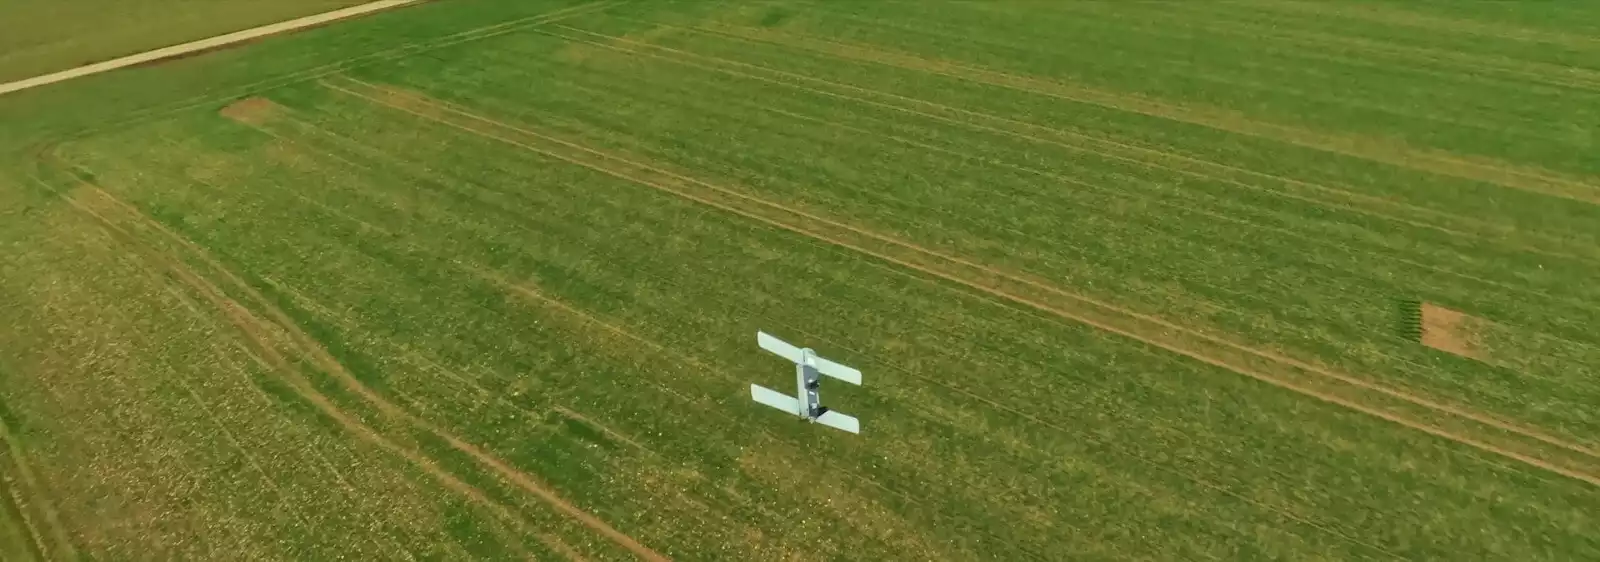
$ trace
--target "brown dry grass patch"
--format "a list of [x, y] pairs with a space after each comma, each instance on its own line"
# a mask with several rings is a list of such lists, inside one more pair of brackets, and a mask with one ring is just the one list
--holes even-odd
[[254, 125], [264, 124], [281, 111], [282, 107], [271, 100], [263, 97], [256, 96], [239, 100], [223, 108], [218, 112], [222, 116], [245, 124]]
[[1476, 359], [1485, 359], [1478, 335], [1482, 320], [1464, 313], [1429, 303], [1424, 303], [1421, 310], [1422, 322], [1422, 331], [1421, 342], [1428, 347], [1465, 357]]

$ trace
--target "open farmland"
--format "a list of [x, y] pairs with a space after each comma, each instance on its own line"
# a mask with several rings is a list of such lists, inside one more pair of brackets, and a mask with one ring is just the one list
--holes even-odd
[[[1599, 8], [1555, 2], [1523, 6], [1390, 3], [694, 3], [455, 0], [428, 3], [231, 50], [0, 96], [0, 256], [0, 559], [27, 559], [1052, 560], [1587, 560], [1600, 558], [1600, 180]], [[863, 419], [859, 437], [817, 428], [748, 402], [749, 382], [784, 389], [792, 366], [754, 347], [760, 329], [864, 370], [864, 386], [829, 389], [828, 404]]]

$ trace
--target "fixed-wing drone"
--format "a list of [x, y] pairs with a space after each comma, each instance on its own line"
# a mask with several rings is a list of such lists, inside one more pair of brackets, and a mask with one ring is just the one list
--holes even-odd
[[810, 421], [852, 433], [859, 433], [859, 421], [854, 417], [833, 411], [821, 405], [819, 392], [822, 374], [856, 385], [861, 385], [861, 371], [817, 356], [810, 348], [798, 348], [763, 332], [758, 332], [758, 343], [761, 348], [796, 363], [797, 395], [791, 396], [757, 385], [751, 384], [751, 394], [754, 401], [789, 413]]

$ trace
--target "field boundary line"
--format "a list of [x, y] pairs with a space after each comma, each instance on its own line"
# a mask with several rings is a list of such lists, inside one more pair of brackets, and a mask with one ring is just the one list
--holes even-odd
[[[935, 59], [873, 46], [789, 35], [798, 39], [833, 45], [833, 49], [795, 45], [789, 46], [847, 59], [918, 71], [960, 80], [1201, 126], [1242, 135], [1267, 139], [1326, 152], [1462, 179], [1487, 182], [1503, 187], [1592, 204], [1600, 204], [1600, 186], [1556, 171], [1518, 165], [1493, 158], [1457, 155], [1441, 149], [1379, 143], [1389, 150], [1374, 150], [1366, 147], [1374, 143], [1372, 139], [1356, 133], [1321, 133], [1303, 127], [1260, 120], [1226, 108], [1174, 104], [1140, 94], [1112, 92], [1085, 86], [1075, 86], [1051, 80], [982, 68], [959, 62]], [[1478, 173], [1464, 173], [1456, 168], [1474, 169]], [[762, 34], [786, 35], [763, 29]]]
[[[1158, 318], [1135, 312], [1061, 289], [1042, 281], [1019, 277], [925, 249], [920, 249], [930, 255], [966, 266], [984, 269], [990, 272], [1030, 286], [1160, 325], [1164, 328], [1179, 330], [1264, 358], [1296, 367], [1353, 385], [1382, 393], [1401, 400], [1468, 419], [1506, 431], [1523, 435], [1549, 444], [1600, 459], [1600, 450], [1577, 444], [1483, 414], [1474, 413], [1372, 382], [1346, 375], [1333, 373], [1327, 369], [1274, 353], [1255, 349], [1248, 346], [1179, 326]], [[600, 46], [648, 56], [659, 56], [598, 43], [592, 43]], [[717, 60], [713, 57], [684, 53], [693, 56]], [[741, 198], [750, 198], [748, 195], [730, 192]], [[832, 226], [842, 226], [823, 219]], [[613, 38], [628, 42], [632, 42], [622, 38]], [[565, 37], [558, 34], [548, 33], [558, 37]], [[676, 50], [660, 47], [669, 51]]]
[[[1099, 320], [1010, 292], [993, 283], [1009, 281], [1039, 289], [1127, 318], [1132, 318], [1191, 335], [1276, 363], [1281, 367], [1290, 366], [1363, 389], [1377, 391], [1416, 405], [1427, 406], [1433, 403], [1401, 393], [1212, 336], [1198, 333], [1150, 316], [1140, 314], [915, 245], [732, 190], [534, 132], [423, 100], [411, 99], [409, 103], [453, 113], [605, 158], [620, 161], [680, 182], [698, 185], [714, 192], [853, 233], [872, 240], [1000, 278], [988, 284], [912, 262], [858, 244], [696, 194], [682, 187], [675, 187], [534, 146], [465, 125], [404, 105], [408, 102], [379, 98], [324, 81], [329, 88], [429, 120], [591, 169], [792, 232], [914, 270], [1047, 313], [1061, 316], [1270, 384], [1314, 398], [1555, 473], [1600, 486], [1600, 477], [1565, 468], [1544, 460], [1362, 404], [1221, 359]], [[1473, 418], [1473, 414], [1435, 406], [1436, 411], [1451, 414], [1526, 437], [1534, 436]], [[377, 89], [392, 98], [402, 94], [350, 78], [343, 79], [360, 87]], [[1581, 453], [1588, 453], [1580, 447], [1569, 444], [1563, 448]], [[1559, 439], [1550, 445], [1562, 446]]]
[[[245, 305], [227, 296], [225, 292], [195, 274], [195, 280], [216, 294], [207, 296], [232, 318], [246, 326], [274, 327], [282, 331], [290, 346], [351, 391], [360, 396], [386, 415], [406, 422], [433, 435], [498, 474], [504, 479], [637, 554], [640, 558], [654, 562], [668, 562], [668, 560], [580, 508], [568, 502], [541, 483], [490, 454], [429, 422], [416, 417], [383, 398], [357, 379], [308, 335], [300, 331], [289, 317], [248, 284], [217, 262], [194, 243], [147, 217], [136, 208], [85, 182], [86, 187], [106, 198], [107, 202], [121, 207], [138, 221], [184, 247], [264, 308], [267, 319], [261, 319]], [[386, 443], [385, 448], [401, 453], [440, 478], [456, 478], [423, 455], [390, 443], [358, 420], [352, 419], [324, 396], [298, 377], [284, 377], [288, 382], [338, 421]], [[457, 490], [494, 507], [519, 526], [525, 526], [525, 520], [465, 482], [453, 480], [465, 488]], [[270, 343], [263, 338], [259, 343], [276, 357], [278, 366], [287, 365], [287, 359], [273, 349]]]
[[[1165, 170], [1295, 201], [1339, 209], [1413, 227], [1435, 231], [1450, 236], [1496, 244], [1515, 229], [1473, 218], [1416, 206], [1378, 196], [1355, 192], [1348, 188], [1325, 185], [1243, 168], [1165, 150], [1137, 145], [1074, 131], [1063, 130], [906, 96], [770, 68], [759, 65], [704, 55], [631, 39], [601, 34], [563, 25], [555, 27], [686, 57], [752, 69], [802, 81], [858, 92], [864, 95], [885, 97], [915, 105], [1036, 131], [1045, 134], [1075, 139], [1103, 147], [1083, 146], [1014, 130], [957, 119], [926, 111], [739, 71], [539, 30], [538, 33], [627, 53], [652, 57], [685, 65], [752, 79], [958, 125], [1111, 159], [1154, 170]], [[1334, 196], [1420, 214], [1473, 223], [1474, 228], [1496, 231], [1494, 235], [1466, 231], [1359, 207], [1353, 203], [1329, 201], [1290, 191], [1249, 184], [1239, 180], [1112, 152], [1106, 146], [1158, 159], [1174, 160], [1233, 173], [1251, 176]], [[1510, 249], [1588, 263], [1600, 263], [1600, 257], [1544, 249], [1536, 246], [1501, 244]], [[695, 28], [680, 28], [689, 31], [712, 32]], [[729, 36], [753, 42], [757, 40]]]
[[284, 21], [190, 42], [146, 51], [106, 61], [99, 62], [6, 83], [0, 84], [0, 95], [133, 66], [226, 47], [250, 40], [286, 33], [364, 15], [414, 4], [426, 0], [379, 0], [374, 2]]

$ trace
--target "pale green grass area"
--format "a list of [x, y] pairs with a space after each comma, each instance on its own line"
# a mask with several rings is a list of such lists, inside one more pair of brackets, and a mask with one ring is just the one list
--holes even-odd
[[360, 0], [113, 0], [5, 0], [0, 6], [0, 82], [12, 81], [159, 48], [364, 3]]
[[[231, 52], [0, 98], [0, 118], [21, 114], [0, 141], [11, 153], [0, 180], [0, 312], [18, 320], [0, 334], [0, 412], [9, 436], [0, 548], [116, 560], [153, 552], [172, 557], [632, 560], [642, 547], [675, 560], [1580, 560], [1600, 557], [1599, 356], [1599, 205], [1583, 200], [1599, 167], [1581, 156], [1593, 94], [1572, 60], [1539, 52], [1483, 13], [1375, 4], [1336, 5], [1337, 27], [1299, 3], [1256, 2], [1168, 8], [1098, 4], [765, 3], [758, 6], [635, 3], [479, 36], [452, 34], [574, 5], [467, 0], [435, 3]], [[793, 367], [754, 348], [763, 329], [866, 371], [864, 387], [825, 386], [826, 404], [863, 419], [859, 437], [817, 428], [749, 403], [748, 383], [785, 388]], [[1400, 301], [1432, 301], [1486, 320], [1478, 360], [1441, 353], [1404, 338]], [[413, 50], [335, 67], [320, 66], [409, 44]], [[89, 89], [121, 85], [127, 94], [97, 106]], [[1582, 32], [1535, 13], [1515, 24]]]

